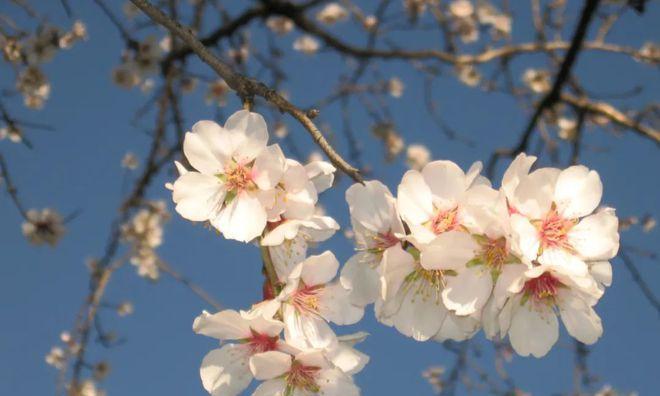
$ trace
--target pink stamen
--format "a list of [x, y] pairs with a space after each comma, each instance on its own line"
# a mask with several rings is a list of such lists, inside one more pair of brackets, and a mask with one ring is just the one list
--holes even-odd
[[458, 211], [458, 207], [449, 210], [439, 211], [431, 221], [431, 228], [436, 235], [458, 228], [458, 221], [457, 217]]
[[561, 217], [555, 209], [552, 209], [538, 226], [539, 238], [543, 248], [560, 248], [568, 250], [572, 250], [573, 249], [568, 240], [568, 233], [575, 224], [574, 220], [565, 219]]
[[251, 329], [252, 335], [247, 341], [251, 351], [253, 354], [276, 350], [278, 349], [278, 344], [279, 336], [270, 336], [256, 332], [256, 331]]
[[553, 302], [558, 292], [558, 289], [563, 285], [560, 281], [549, 273], [546, 272], [539, 276], [539, 277], [527, 280], [523, 288], [524, 294], [536, 302], [548, 301]]

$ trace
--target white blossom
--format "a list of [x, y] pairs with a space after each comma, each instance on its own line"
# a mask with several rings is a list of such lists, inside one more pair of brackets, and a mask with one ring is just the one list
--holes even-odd
[[52, 246], [56, 245], [65, 232], [64, 220], [59, 213], [53, 209], [45, 208], [40, 211], [33, 209], [27, 211], [26, 216], [26, 220], [22, 225], [22, 232], [29, 242], [35, 245], [39, 245], [48, 244]]
[[277, 192], [276, 188], [285, 172], [286, 161], [280, 147], [276, 144], [267, 147], [268, 135], [266, 123], [261, 115], [242, 110], [229, 117], [223, 128], [212, 121], [198, 121], [185, 136], [183, 149], [187, 159], [193, 167], [193, 171], [183, 171], [179, 178], [173, 183], [173, 197], [178, 214], [191, 221], [208, 221], [227, 238], [247, 242], [259, 236], [264, 231], [268, 218], [268, 211], [274, 207]]
[[316, 18], [318, 21], [328, 25], [331, 25], [344, 20], [349, 16], [348, 11], [342, 6], [335, 2], [326, 4], [316, 15]]
[[407, 146], [406, 155], [406, 162], [410, 168], [416, 170], [421, 170], [429, 162], [431, 158], [431, 154], [427, 147], [421, 144], [411, 144]]
[[320, 46], [319, 42], [313, 37], [309, 35], [304, 35], [299, 37], [294, 41], [293, 45], [293, 49], [301, 52], [305, 54], [310, 55], [315, 54], [319, 50]]

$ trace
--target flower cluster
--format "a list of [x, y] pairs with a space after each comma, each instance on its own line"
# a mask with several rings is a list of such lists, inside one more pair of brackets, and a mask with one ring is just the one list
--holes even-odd
[[139, 85], [143, 91], [149, 91], [153, 82], [149, 77], [155, 74], [159, 71], [159, 64], [164, 48], [167, 49], [167, 46], [157, 42], [155, 37], [151, 36], [138, 43], [136, 48], [130, 48], [123, 53], [121, 59], [121, 64], [114, 69], [112, 73], [113, 82], [121, 88], [131, 89]]
[[602, 195], [602, 184], [597, 173], [582, 166], [573, 166], [566, 169], [542, 168], [529, 172], [536, 158], [521, 153], [513, 162], [504, 175], [500, 189], [494, 189], [486, 178], [480, 176], [481, 164], [476, 162], [466, 173], [451, 161], [433, 161], [420, 171], [410, 170], [403, 176], [396, 199], [382, 183], [374, 181], [353, 185], [346, 193], [358, 251], [347, 263], [341, 274], [341, 283], [351, 291], [351, 301], [358, 306], [374, 303], [377, 320], [416, 340], [464, 340], [474, 335], [482, 326], [488, 339], [508, 337], [515, 351], [521, 355], [544, 356], [558, 339], [558, 315], [572, 337], [586, 344], [593, 344], [602, 334], [602, 323], [593, 308], [611, 281], [611, 267], [608, 261], [616, 255], [619, 246], [618, 221], [612, 208], [597, 209]]
[[324, 241], [340, 229], [335, 220], [323, 214], [317, 204], [318, 194], [333, 185], [335, 167], [325, 161], [312, 161], [305, 165], [285, 157], [278, 144], [268, 145], [268, 133], [265, 121], [261, 115], [243, 109], [229, 117], [223, 127], [211, 121], [200, 121], [186, 134], [183, 147], [186, 158], [194, 169], [190, 171], [177, 162], [180, 177], [167, 187], [172, 190], [177, 212], [189, 220], [207, 222], [226, 238], [243, 242], [258, 241], [269, 276], [264, 289], [264, 300], [247, 311], [226, 310], [215, 314], [204, 313], [195, 320], [193, 327], [195, 332], [229, 342], [205, 356], [200, 371], [203, 385], [212, 395], [236, 395], [245, 389], [254, 378], [263, 381], [253, 395], [296, 394], [356, 395], [360, 392], [351, 377], [368, 362], [368, 357], [353, 348], [353, 344], [363, 339], [363, 335], [337, 336], [329, 324], [345, 325], [354, 324], [362, 318], [365, 309], [351, 301], [349, 292], [336, 277], [340, 264], [330, 251], [307, 256], [308, 244]]
[[121, 237], [124, 242], [130, 244], [131, 249], [130, 254], [130, 262], [136, 267], [139, 275], [153, 281], [158, 280], [159, 276], [159, 267], [160, 259], [155, 250], [162, 244], [163, 225], [169, 218], [165, 202], [161, 201], [149, 202], [147, 206], [136, 213], [130, 221], [122, 225], [121, 230]]
[[87, 29], [83, 22], [75, 21], [70, 31], [63, 31], [56, 26], [45, 24], [39, 25], [34, 34], [26, 34], [13, 36], [0, 33], [0, 48], [6, 61], [12, 64], [17, 72], [16, 81], [16, 88], [23, 96], [25, 106], [32, 109], [41, 109], [50, 95], [51, 87], [47, 77], [41, 69], [41, 65], [52, 60], [58, 51], [72, 48], [75, 43], [87, 39]]
[[184, 137], [183, 150], [191, 170], [176, 162], [180, 177], [170, 185], [177, 212], [188, 220], [208, 223], [227, 239], [259, 244], [264, 262], [264, 299], [245, 311], [226, 310], [213, 314], [205, 312], [194, 320], [193, 331], [222, 341], [221, 347], [206, 354], [200, 370], [203, 387], [213, 395], [238, 395], [255, 379], [262, 381], [252, 395], [359, 395], [359, 390], [351, 376], [362, 369], [369, 358], [352, 347], [366, 335], [338, 336], [331, 325], [351, 325], [361, 320], [366, 306], [373, 303], [377, 320], [418, 341], [468, 340], [482, 328], [489, 339], [508, 337], [514, 350], [521, 355], [544, 356], [558, 339], [558, 315], [571, 335], [582, 343], [593, 344], [602, 334], [601, 323], [593, 308], [611, 281], [611, 260], [619, 249], [618, 220], [612, 208], [598, 208], [603, 190], [598, 174], [584, 167], [530, 169], [537, 158], [520, 154], [505, 172], [500, 188], [495, 190], [481, 172], [481, 163], [474, 163], [466, 173], [451, 161], [428, 161], [428, 150], [419, 150], [411, 170], [404, 175], [395, 198], [384, 184], [376, 181], [354, 184], [346, 192], [357, 253], [342, 267], [331, 251], [308, 256], [308, 245], [326, 240], [340, 228], [333, 218], [324, 215], [317, 202], [319, 194], [333, 185], [335, 167], [318, 159], [305, 165], [285, 157], [278, 144], [268, 145], [268, 128], [262, 116], [244, 109], [229, 116], [223, 127], [212, 121], [198, 121]]
[[37, 246], [47, 244], [54, 247], [66, 231], [64, 220], [60, 214], [53, 209], [46, 208], [41, 210], [32, 209], [27, 211], [25, 221], [22, 225], [22, 231], [27, 240], [31, 243]]

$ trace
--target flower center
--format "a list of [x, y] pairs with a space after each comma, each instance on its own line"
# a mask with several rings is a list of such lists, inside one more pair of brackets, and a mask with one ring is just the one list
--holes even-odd
[[545, 303], [549, 305], [554, 305], [559, 288], [563, 287], [563, 284], [556, 278], [546, 271], [540, 276], [526, 281], [523, 287], [523, 305], [526, 300], [531, 298], [533, 302], [540, 303]]
[[236, 193], [248, 189], [253, 184], [249, 168], [245, 166], [238, 164], [234, 163], [225, 168], [225, 185], [227, 190]]
[[436, 214], [432, 219], [430, 223], [431, 230], [437, 235], [458, 228], [458, 218], [457, 220], [458, 207], [449, 210], [439, 211]]
[[388, 233], [383, 233], [377, 234], [372, 237], [373, 241], [373, 245], [369, 250], [375, 253], [379, 253], [382, 252], [388, 248], [393, 246], [399, 243], [399, 239], [390, 231], [386, 232]]
[[277, 350], [279, 337], [276, 336], [272, 337], [265, 334], [259, 333], [252, 329], [251, 330], [252, 336], [246, 340], [252, 354], [260, 353], [270, 351]]
[[293, 395], [295, 389], [317, 393], [320, 391], [320, 387], [316, 382], [316, 377], [321, 368], [317, 367], [311, 366], [306, 366], [299, 362], [294, 360], [290, 370], [286, 376], [286, 381], [287, 385], [285, 395]]
[[542, 248], [560, 248], [572, 251], [573, 249], [568, 240], [568, 233], [576, 223], [574, 220], [566, 219], [562, 218], [554, 208], [553, 208], [544, 219], [536, 224], [541, 245]]
[[411, 288], [416, 284], [416, 289], [412, 291], [417, 295], [421, 296], [422, 299], [434, 299], [436, 303], [441, 303], [441, 293], [446, 284], [445, 276], [456, 275], [452, 270], [428, 270], [418, 265], [417, 269], [409, 274], [406, 278], [404, 287]]
[[319, 296], [320, 292], [323, 288], [324, 285], [308, 286], [301, 282], [300, 286], [291, 299], [291, 304], [300, 312], [319, 314]]
[[497, 271], [501, 271], [502, 267], [507, 261], [509, 258], [509, 252], [507, 248], [505, 236], [497, 239], [493, 239], [487, 238], [481, 245], [482, 249], [481, 253], [481, 257], [484, 263], [492, 270]]

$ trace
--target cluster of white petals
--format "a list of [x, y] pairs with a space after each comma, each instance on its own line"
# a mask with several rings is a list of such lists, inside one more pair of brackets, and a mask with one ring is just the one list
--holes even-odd
[[370, 358], [352, 347], [366, 335], [337, 336], [333, 327], [356, 324], [363, 317], [366, 305], [373, 304], [377, 320], [418, 341], [469, 340], [482, 328], [489, 339], [508, 337], [514, 350], [521, 355], [545, 356], [558, 339], [558, 316], [574, 339], [592, 345], [602, 335], [602, 323], [593, 308], [611, 281], [610, 259], [618, 253], [618, 220], [612, 208], [598, 208], [603, 190], [599, 175], [583, 166], [530, 170], [536, 158], [520, 154], [505, 173], [499, 190], [481, 173], [482, 163], [474, 163], [467, 172], [451, 161], [428, 161], [429, 151], [421, 146], [412, 170], [405, 173], [394, 196], [379, 180], [352, 185], [346, 193], [357, 251], [342, 268], [332, 251], [308, 256], [308, 246], [329, 239], [340, 227], [335, 220], [325, 214], [317, 201], [320, 193], [333, 186], [335, 167], [317, 158], [305, 165], [285, 157], [278, 144], [268, 145], [269, 133], [263, 116], [243, 109], [230, 116], [222, 127], [213, 121], [198, 121], [184, 137], [183, 151], [192, 170], [176, 162], [180, 175], [168, 188], [172, 190], [177, 212], [188, 220], [208, 223], [227, 239], [258, 244], [265, 266], [264, 299], [246, 311], [225, 310], [214, 314], [204, 312], [193, 323], [194, 332], [221, 340], [221, 346], [206, 355], [199, 370], [204, 388], [213, 396], [240, 394], [255, 379], [261, 382], [252, 395], [359, 395], [352, 376], [363, 368]]
[[139, 210], [130, 221], [122, 225], [121, 230], [121, 240], [130, 245], [130, 260], [131, 264], [137, 267], [138, 275], [153, 281], [158, 280], [160, 273], [159, 269], [160, 263], [160, 259], [155, 250], [162, 244], [163, 234], [163, 225], [169, 218], [169, 214], [163, 201], [148, 202], [145, 208]]
[[215, 314], [204, 313], [194, 321], [193, 331], [227, 342], [218, 349], [211, 351], [203, 360], [200, 372], [204, 387], [211, 395], [237, 395], [255, 379], [263, 381], [253, 395], [358, 395], [359, 391], [352, 378], [368, 362], [368, 357], [353, 348], [353, 344], [363, 339], [363, 335], [337, 336], [329, 324], [348, 325], [358, 322], [364, 314], [364, 305], [354, 304], [350, 297], [350, 291], [336, 278], [340, 263], [330, 251], [317, 255], [307, 256], [308, 245], [326, 240], [340, 228], [335, 220], [323, 214], [318, 204], [318, 195], [333, 185], [335, 168], [329, 163], [315, 159], [305, 165], [285, 157], [277, 144], [268, 145], [268, 130], [264, 119], [258, 114], [243, 110], [231, 115], [223, 127], [211, 121], [199, 121], [184, 138], [184, 154], [194, 170], [188, 170], [177, 163], [181, 177], [167, 186], [172, 190], [177, 212], [188, 220], [208, 222], [226, 238], [244, 242], [257, 241], [265, 261], [273, 268], [275, 274], [264, 289], [264, 300], [247, 311], [226, 310]]
[[63, 218], [58, 212], [50, 208], [46, 208], [41, 210], [31, 209], [27, 211], [25, 221], [22, 225], [22, 231], [27, 240], [34, 245], [40, 245], [47, 244], [54, 247], [66, 231]]
[[342, 269], [341, 282], [351, 293], [351, 301], [357, 305], [375, 304], [376, 317], [383, 323], [416, 340], [463, 340], [473, 336], [482, 326], [488, 339], [509, 337], [514, 350], [521, 355], [544, 356], [558, 340], [558, 315], [571, 336], [586, 344], [593, 344], [602, 334], [602, 325], [593, 307], [611, 281], [611, 267], [608, 261], [616, 255], [619, 246], [618, 221], [612, 208], [597, 209], [602, 195], [602, 184], [597, 173], [582, 166], [574, 166], [566, 169], [544, 168], [529, 172], [536, 158], [520, 154], [505, 173], [500, 190], [494, 189], [486, 178], [480, 175], [481, 163], [475, 163], [466, 173], [451, 161], [433, 161], [419, 170], [410, 170], [403, 176], [396, 199], [382, 183], [374, 181], [353, 185], [346, 193], [358, 251]]

